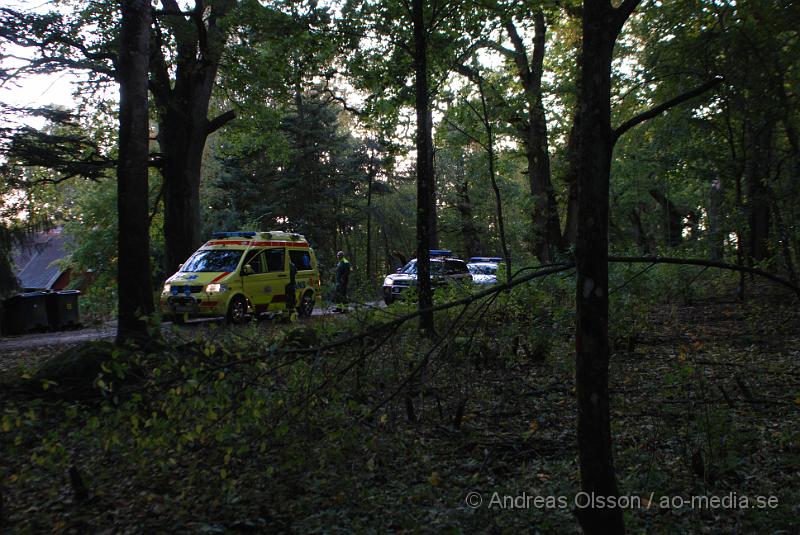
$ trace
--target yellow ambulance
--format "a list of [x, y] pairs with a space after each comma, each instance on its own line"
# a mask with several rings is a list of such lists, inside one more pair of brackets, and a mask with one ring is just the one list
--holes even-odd
[[[279, 231], [263, 232], [217, 232], [180, 267], [179, 271], [166, 280], [160, 299], [161, 313], [179, 323], [189, 316], [223, 316], [231, 323], [242, 323], [251, 315], [269, 314], [290, 317], [295, 312], [301, 316], [310, 316], [320, 295], [321, 281], [314, 252], [303, 235]], [[287, 295], [287, 288], [294, 272], [295, 296]]]

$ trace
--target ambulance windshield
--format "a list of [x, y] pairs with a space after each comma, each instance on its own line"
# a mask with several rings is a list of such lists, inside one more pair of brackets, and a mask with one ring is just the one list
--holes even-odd
[[236, 270], [243, 252], [242, 250], [199, 250], [180, 268], [180, 272], [232, 272]]

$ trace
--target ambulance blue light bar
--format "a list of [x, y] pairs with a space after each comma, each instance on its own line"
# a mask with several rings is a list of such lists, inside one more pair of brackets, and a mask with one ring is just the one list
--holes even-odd
[[231, 232], [216, 232], [212, 233], [212, 239], [218, 239], [232, 237], [237, 237], [252, 238], [256, 236], [256, 232], [252, 231], [233, 231]]

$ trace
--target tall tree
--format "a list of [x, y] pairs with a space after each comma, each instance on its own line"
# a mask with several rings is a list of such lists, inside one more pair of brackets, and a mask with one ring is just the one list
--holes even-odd
[[[341, 248], [342, 229], [349, 229], [361, 223], [363, 211], [362, 201], [377, 189], [374, 184], [369, 188], [370, 177], [377, 173], [377, 150], [371, 152], [342, 125], [342, 107], [309, 90], [304, 97], [296, 100], [297, 108], [286, 111], [275, 131], [264, 134], [275, 127], [257, 120], [251, 125], [237, 125], [236, 130], [244, 129], [251, 134], [250, 144], [235, 147], [239, 141], [235, 135], [221, 136], [214, 148], [219, 153], [221, 170], [208, 182], [208, 195], [203, 199], [211, 208], [206, 215], [206, 223], [213, 228], [257, 228], [262, 230], [281, 229], [304, 233], [317, 251], [321, 261], [334, 259], [337, 250]], [[266, 139], [253, 141], [260, 134]]]
[[[267, 5], [251, 0], [197, 0], [189, 4], [175, 0], [163, 0], [153, 19], [154, 30], [150, 61], [150, 90], [154, 99], [158, 127], [157, 140], [161, 151], [152, 161], [162, 171], [165, 215], [166, 268], [170, 271], [196, 248], [200, 240], [200, 168], [207, 137], [236, 117], [233, 109], [211, 116], [213, 94], [224, 53], [229, 47], [228, 38], [233, 28], [246, 28], [270, 18], [270, 24], [288, 17], [278, 13], [284, 5], [296, 3], [277, 0]], [[87, 3], [71, 1], [76, 13], [68, 15], [58, 12], [43, 14], [0, 8], [0, 38], [33, 51], [33, 57], [22, 69], [0, 73], [6, 78], [30, 73], [50, 73], [71, 69], [86, 72], [92, 81], [108, 83], [116, 79], [115, 42], [119, 21], [118, 3]], [[247, 63], [254, 70], [284, 72], [284, 68], [270, 68], [274, 64], [286, 64], [275, 57], [281, 56], [282, 47], [275, 47], [279, 52]], [[273, 31], [268, 36], [283, 42], [285, 32]], [[232, 70], [238, 67], [237, 60], [231, 58]], [[250, 32], [263, 39], [266, 32]], [[240, 9], [243, 17], [234, 16]]]
[[[618, 139], [628, 131], [686, 101], [703, 94], [721, 82], [717, 77], [635, 115], [615, 128], [611, 127], [611, 68], [615, 45], [623, 26], [641, 0], [625, 0], [615, 7], [607, 0], [584, 0], [583, 11], [579, 90], [573, 137], [577, 184], [578, 218], [575, 256], [577, 271], [576, 294], [576, 389], [578, 400], [578, 443], [582, 490], [596, 495], [613, 496], [617, 494], [611, 438], [608, 381], [609, 346], [608, 339], [608, 269], [609, 189], [613, 148]], [[586, 534], [623, 533], [625, 528], [620, 508], [591, 508], [580, 511], [579, 519]]]
[[[623, 25], [640, 0], [625, 0], [616, 8], [607, 0], [584, 0], [583, 10], [580, 89], [576, 119], [577, 129], [576, 136], [578, 159], [578, 229], [575, 255], [577, 270], [576, 297], [576, 389], [578, 405], [577, 432], [582, 491], [601, 496], [616, 496], [618, 492], [613, 462], [608, 385], [609, 346], [608, 341], [608, 233], [609, 185], [612, 153], [615, 137], [611, 124], [611, 65], [615, 43]], [[610, 535], [624, 533], [622, 510], [615, 508], [585, 508], [579, 512], [579, 521], [585, 533]]]
[[148, 73], [151, 15], [150, 0], [121, 0], [122, 18], [117, 69], [120, 86], [119, 157], [117, 170], [118, 244], [118, 320], [117, 342], [144, 341], [148, 335], [147, 316], [153, 313], [153, 296], [150, 266], [148, 172], [149, 154]]
[[[166, 270], [170, 271], [190, 256], [200, 243], [200, 184], [202, 156], [208, 136], [234, 118], [234, 113], [231, 109], [209, 120], [208, 112], [214, 86], [227, 38], [225, 18], [237, 4], [234, 0], [196, 1], [192, 10], [184, 12], [176, 0], [162, 0], [163, 9], [156, 14], [156, 41], [159, 45], [153, 51], [151, 62], [152, 77], [150, 86], [153, 94], [157, 112], [159, 129], [157, 137], [162, 154], [161, 168], [164, 178], [164, 228], [166, 251]], [[174, 39], [175, 49], [171, 52], [166, 45]]]
[[[496, 118], [492, 116], [486, 89], [487, 83], [476, 66], [469, 66], [465, 64], [460, 64], [456, 66], [458, 72], [470, 80], [477, 90], [480, 106], [475, 105], [467, 99], [465, 99], [466, 106], [481, 124], [484, 136], [470, 133], [466, 125], [461, 126], [446, 118], [449, 124], [455, 128], [472, 142], [477, 144], [486, 152], [488, 172], [495, 203], [495, 213], [498, 231], [498, 236], [503, 255], [507, 278], [510, 280], [512, 271], [512, 258], [506, 237], [505, 224], [505, 218], [503, 214], [503, 205], [497, 178], [497, 153], [495, 129]], [[465, 175], [463, 183], [463, 196], [467, 201], [466, 207], [470, 205], [467, 195], [468, 184]], [[470, 233], [466, 230], [476, 233], [475, 226], [463, 224], [465, 240]], [[467, 256], [472, 256], [469, 245], [467, 247]], [[479, 244], [477, 237], [469, 241]], [[480, 251], [476, 256], [485, 252]], [[471, 217], [471, 213], [465, 215]]]
[[523, 109], [512, 114], [512, 120], [524, 147], [528, 165], [528, 179], [531, 197], [531, 244], [533, 252], [542, 264], [552, 262], [555, 254], [563, 250], [558, 209], [552, 182], [547, 121], [543, 98], [543, 84], [546, 35], [546, 24], [544, 11], [540, 8], [533, 11], [533, 41], [529, 52], [512, 15], [507, 12], [500, 13], [502, 24], [514, 49], [494, 44], [494, 48], [513, 61], [518, 79], [523, 91]]
[[430, 333], [434, 330], [433, 313], [429, 310], [433, 305], [430, 275], [430, 247], [436, 243], [431, 241], [431, 213], [435, 214], [435, 208], [432, 202], [434, 191], [432, 124], [428, 75], [428, 34], [430, 30], [425, 17], [424, 0], [412, 0], [411, 15], [413, 26], [413, 60], [415, 79], [416, 140], [417, 198], [417, 284], [419, 300], [419, 309], [424, 312], [420, 315], [420, 329]]
[[[462, 56], [468, 45], [463, 28], [476, 22], [468, 13], [469, 4], [450, 0], [416, 0], [408, 1], [388, 0], [364, 1], [347, 3], [346, 16], [357, 28], [352, 30], [364, 35], [363, 45], [350, 59], [349, 68], [358, 87], [371, 93], [366, 100], [367, 112], [375, 112], [373, 118], [391, 116], [386, 128], [387, 137], [396, 136], [393, 127], [403, 105], [413, 105], [416, 119], [415, 137], [417, 188], [417, 260], [419, 305], [421, 309], [428, 309], [432, 303], [429, 275], [429, 249], [437, 246], [435, 186], [432, 134], [433, 124], [431, 101], [452, 67], [454, 58]], [[421, 314], [420, 323], [422, 328], [431, 331], [433, 326], [432, 313]], [[407, 83], [408, 76], [413, 73], [414, 79], [413, 86]]]

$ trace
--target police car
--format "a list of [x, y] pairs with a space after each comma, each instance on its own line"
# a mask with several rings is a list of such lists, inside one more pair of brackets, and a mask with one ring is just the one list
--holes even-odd
[[[430, 250], [430, 273], [432, 286], [436, 287], [455, 282], [472, 282], [472, 277], [466, 263], [462, 260], [452, 257], [452, 252], [448, 250]], [[416, 287], [417, 279], [417, 260], [413, 259], [395, 273], [386, 276], [383, 283], [383, 296], [386, 304], [390, 304], [397, 299], [410, 288]]]
[[[231, 323], [242, 323], [251, 315], [270, 314], [291, 315], [296, 311], [301, 316], [309, 316], [320, 297], [321, 281], [314, 252], [303, 235], [279, 231], [263, 232], [236, 231], [214, 233], [211, 239], [201, 247], [165, 282], [160, 299], [161, 313], [179, 323], [189, 316], [223, 316]], [[296, 269], [294, 300], [286, 291], [291, 279], [290, 261]]]
[[497, 283], [497, 274], [499, 263], [504, 260], [499, 257], [471, 257], [466, 265], [473, 277], [473, 282], [480, 285]]

